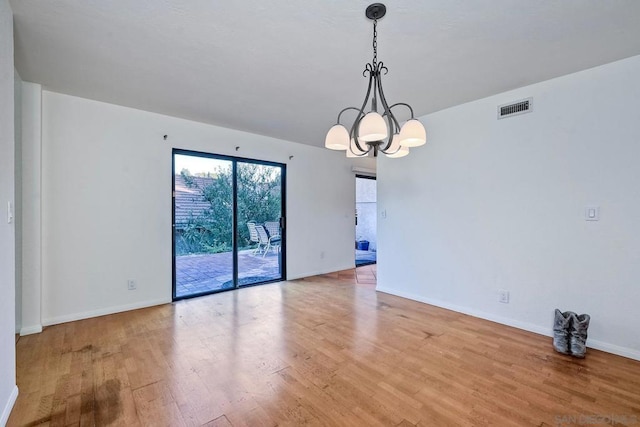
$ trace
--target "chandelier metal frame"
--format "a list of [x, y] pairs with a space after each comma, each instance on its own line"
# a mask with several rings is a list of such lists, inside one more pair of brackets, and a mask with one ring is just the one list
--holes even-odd
[[[373, 21], [373, 58], [371, 62], [367, 63], [363, 72], [363, 76], [368, 78], [368, 85], [365, 97], [360, 108], [354, 107], [346, 107], [339, 112], [336, 125], [328, 132], [325, 144], [327, 148], [343, 150], [347, 149], [347, 157], [363, 157], [372, 152], [375, 158], [380, 151], [390, 157], [401, 157], [409, 153], [408, 147], [414, 147], [426, 143], [426, 133], [422, 124], [415, 118], [413, 109], [409, 104], [401, 102], [390, 105], [386, 99], [382, 85], [382, 75], [388, 74], [388, 68], [377, 57], [377, 21], [386, 15], [386, 6], [381, 3], [374, 3], [367, 7], [365, 14], [367, 18]], [[363, 140], [360, 134], [361, 126], [366, 117], [373, 112], [380, 114], [387, 128], [385, 137], [372, 140]], [[356, 111], [357, 115], [348, 132], [348, 138], [346, 142], [342, 129], [333, 129], [337, 126], [344, 128], [341, 123], [342, 115], [348, 111]], [[391, 110], [397, 107], [406, 107], [410, 114], [410, 118], [403, 127]], [[337, 144], [331, 144], [330, 140], [334, 131], [338, 131], [342, 142]], [[371, 109], [367, 114], [364, 110], [371, 100]], [[381, 106], [382, 113], [378, 113], [378, 106]], [[403, 131], [405, 126], [410, 129]], [[418, 136], [414, 135], [417, 129]]]

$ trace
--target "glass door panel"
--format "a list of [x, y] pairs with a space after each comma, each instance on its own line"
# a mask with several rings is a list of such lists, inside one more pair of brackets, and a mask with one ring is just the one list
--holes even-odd
[[237, 231], [238, 253], [238, 286], [246, 286], [271, 281], [282, 280], [284, 271], [283, 248], [284, 239], [282, 226], [283, 222], [283, 166], [255, 162], [237, 161]]
[[174, 255], [174, 299], [200, 295], [234, 287], [233, 260], [233, 161], [195, 154], [174, 153], [174, 225], [173, 229]]

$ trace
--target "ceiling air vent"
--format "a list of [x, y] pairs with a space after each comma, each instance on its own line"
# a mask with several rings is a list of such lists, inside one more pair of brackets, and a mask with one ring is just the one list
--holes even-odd
[[499, 105], [497, 111], [498, 115], [498, 119], [509, 117], [522, 114], [527, 113], [532, 111], [532, 98], [528, 98], [526, 99], [507, 104]]

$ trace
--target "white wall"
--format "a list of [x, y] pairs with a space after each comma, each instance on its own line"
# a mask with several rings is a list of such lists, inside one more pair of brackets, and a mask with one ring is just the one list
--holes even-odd
[[21, 89], [22, 95], [22, 107], [21, 111], [22, 123], [22, 223], [23, 227], [22, 238], [22, 267], [21, 322], [20, 335], [26, 335], [42, 331], [41, 312], [41, 176], [41, 85], [23, 81]]
[[[545, 334], [550, 334], [554, 307], [592, 315], [588, 345], [640, 360], [639, 310], [640, 302], [640, 166], [640, 56], [638, 56], [424, 116], [429, 142], [403, 159], [378, 160], [378, 211], [386, 209], [388, 218], [379, 220], [378, 289]], [[534, 112], [497, 121], [497, 105], [533, 96]], [[585, 206], [600, 205], [601, 221], [584, 221]], [[498, 302], [497, 289], [510, 290], [511, 302], [505, 305]]]
[[[354, 265], [354, 193], [352, 163], [341, 153], [80, 98], [44, 91], [42, 101], [42, 320], [44, 325], [163, 302], [171, 301], [171, 147], [287, 163], [287, 271], [289, 279], [350, 268]], [[137, 279], [137, 291], [127, 291], [127, 278]]]
[[15, 361], [15, 238], [14, 222], [8, 223], [7, 218], [7, 202], [14, 204], [14, 188], [15, 184], [14, 169], [14, 76], [13, 43], [13, 16], [7, 0], [0, 0], [0, 426], [5, 424], [17, 396]]
[[21, 328], [22, 310], [21, 296], [22, 294], [22, 236], [23, 223], [22, 218], [23, 214], [22, 207], [22, 124], [21, 116], [22, 104], [22, 81], [17, 71], [14, 68], [14, 175], [15, 221], [14, 225], [15, 235], [15, 330], [18, 334]]

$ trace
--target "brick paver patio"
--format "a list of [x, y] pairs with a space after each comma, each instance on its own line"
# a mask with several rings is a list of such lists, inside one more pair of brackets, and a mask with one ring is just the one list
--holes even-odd
[[[226, 252], [217, 254], [204, 254], [180, 256], [176, 257], [176, 298], [194, 294], [199, 294], [233, 287], [232, 280], [232, 252]], [[264, 258], [261, 254], [253, 254], [253, 250], [245, 250], [238, 253], [239, 281], [241, 286], [277, 279], [281, 277], [279, 265], [279, 254], [270, 251]], [[370, 251], [364, 251], [356, 250], [356, 264], [375, 262], [377, 253]]]
[[[233, 261], [231, 252], [215, 254], [205, 254], [176, 256], [176, 298], [188, 295], [214, 291], [233, 287], [232, 280]], [[263, 257], [262, 254], [253, 254], [253, 250], [245, 250], [238, 253], [239, 282], [241, 286], [277, 279], [281, 277], [279, 265], [279, 254], [271, 251]]]

